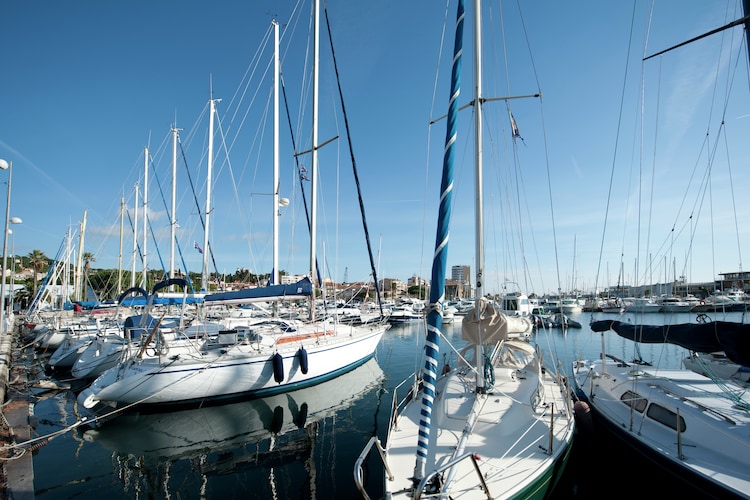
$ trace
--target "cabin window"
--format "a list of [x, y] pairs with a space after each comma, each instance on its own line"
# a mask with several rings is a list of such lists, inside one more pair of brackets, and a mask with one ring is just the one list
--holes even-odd
[[650, 405], [647, 414], [647, 416], [671, 428], [680, 432], [685, 432], [686, 426], [684, 418], [680, 416], [679, 419], [679, 430], [678, 427], [678, 415], [673, 411], [656, 403]]
[[620, 399], [622, 402], [634, 409], [640, 413], [643, 413], [646, 408], [647, 404], [647, 400], [641, 397], [638, 393], [631, 391], [627, 391], [623, 393]]

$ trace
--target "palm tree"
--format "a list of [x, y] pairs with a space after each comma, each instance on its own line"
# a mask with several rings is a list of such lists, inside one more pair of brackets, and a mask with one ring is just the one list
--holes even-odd
[[29, 262], [34, 270], [33, 290], [34, 290], [33, 296], [36, 297], [37, 289], [38, 273], [42, 272], [44, 268], [48, 263], [49, 259], [41, 250], [36, 249], [29, 253], [28, 256]]
[[81, 256], [84, 262], [84, 269], [83, 284], [82, 288], [84, 291], [82, 296], [86, 297], [86, 293], [85, 291], [87, 286], [89, 282], [89, 278], [90, 266], [91, 262], [95, 262], [96, 260], [94, 256], [91, 252], [84, 252]]
[[82, 258], [84, 262], [84, 277], [86, 281], [87, 281], [90, 269], [90, 265], [91, 263], [96, 261], [96, 259], [92, 253], [90, 252], [85, 252], [82, 254]]

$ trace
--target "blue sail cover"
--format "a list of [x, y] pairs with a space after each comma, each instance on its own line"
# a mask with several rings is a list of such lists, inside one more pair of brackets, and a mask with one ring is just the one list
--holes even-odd
[[601, 320], [590, 323], [591, 330], [595, 332], [602, 332], [610, 329], [621, 337], [640, 343], [668, 343], [680, 346], [689, 350], [701, 353], [708, 353], [723, 351], [730, 360], [741, 365], [750, 365], [750, 324], [721, 321], [702, 323], [689, 323], [669, 325], [649, 325], [631, 324], [613, 320]]
[[244, 304], [255, 302], [263, 302], [287, 300], [305, 299], [311, 296], [313, 291], [312, 282], [307, 277], [294, 284], [274, 285], [263, 287], [251, 288], [237, 291], [209, 294], [204, 297], [204, 303], [208, 304], [221, 305]]
[[415, 468], [415, 481], [424, 477], [430, 436], [432, 407], [435, 395], [435, 384], [437, 377], [437, 367], [439, 351], [439, 335], [442, 324], [442, 308], [445, 299], [444, 295], [452, 201], [455, 146], [457, 134], [458, 100], [460, 93], [460, 82], [464, 13], [464, 0], [459, 0], [457, 9], [456, 26], [450, 94], [443, 162], [439, 211], [431, 278], [430, 303], [427, 316], [427, 332], [425, 344], [425, 362], [422, 372], [423, 390], [419, 437], [417, 445], [417, 458]]

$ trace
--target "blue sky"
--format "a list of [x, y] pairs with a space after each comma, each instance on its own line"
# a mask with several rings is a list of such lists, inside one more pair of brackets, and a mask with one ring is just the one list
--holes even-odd
[[[626, 284], [671, 280], [675, 274], [698, 282], [741, 269], [747, 244], [748, 128], [747, 56], [740, 27], [641, 64], [640, 58], [742, 17], [736, 2], [686, 0], [651, 3], [525, 1], [521, 18], [516, 3], [502, 4], [503, 32], [497, 3], [485, 4], [486, 36], [485, 96], [543, 93], [543, 98], [488, 104], [485, 173], [486, 285], [494, 292], [507, 280], [535, 293], [615, 284], [622, 268]], [[188, 270], [200, 273], [202, 258], [192, 245], [204, 243], [197, 210], [204, 211], [209, 91], [216, 98], [221, 134], [216, 136], [210, 237], [219, 273], [243, 268], [269, 273], [271, 261], [271, 213], [270, 28], [272, 18], [282, 23], [282, 67], [299, 151], [310, 148], [309, 1], [129, 2], [27, 2], [11, 0], [1, 4], [0, 157], [13, 162], [11, 215], [24, 219], [12, 238], [17, 255], [39, 249], [54, 257], [70, 227], [77, 231], [86, 211], [85, 251], [95, 254], [95, 267], [118, 267], [121, 197], [133, 216], [134, 186], [143, 183], [144, 146], [150, 147], [149, 218], [156, 239], [147, 243], [148, 268], [168, 267], [171, 178], [171, 127], [179, 127], [186, 161], [178, 165], [178, 239]], [[446, 4], [427, 1], [331, 2], [327, 5], [371, 238], [380, 277], [430, 276], [445, 122], [428, 127], [429, 119], [446, 113], [455, 1], [448, 8], [449, 25], [440, 70], [437, 66]], [[320, 139], [340, 138], [321, 150], [318, 251], [329, 277], [365, 281], [369, 271], [343, 125], [324, 24], [321, 41]], [[282, 107], [280, 195], [291, 200], [280, 215], [280, 268], [292, 273], [306, 273], [308, 240], [287, 123]], [[474, 265], [472, 151], [471, 108], [462, 112], [449, 265]], [[472, 50], [467, 39], [461, 104], [471, 99]], [[131, 268], [132, 232], [126, 220], [122, 267]], [[510, 139], [508, 110], [517, 120], [523, 141]], [[710, 189], [700, 187], [710, 165]], [[195, 198], [190, 189], [187, 171], [195, 186]]]

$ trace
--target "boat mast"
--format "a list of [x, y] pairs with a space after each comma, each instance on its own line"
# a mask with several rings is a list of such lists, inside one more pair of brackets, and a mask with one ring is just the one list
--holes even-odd
[[[170, 257], [169, 278], [174, 279], [175, 251], [175, 243], [177, 222], [176, 217], [176, 186], [177, 164], [177, 154], [178, 130], [176, 126], [171, 129], [173, 142], [172, 143], [172, 181], [171, 204], [170, 238]], [[172, 285], [171, 287], [172, 291], [174, 288]]]
[[148, 171], [149, 149], [148, 147], [144, 147], [144, 178], [143, 201], [143, 219], [144, 223], [143, 232], [143, 239], [142, 262], [143, 271], [141, 281], [143, 290], [147, 290], [147, 252], [148, 230]]
[[279, 205], [279, 105], [279, 26], [277, 20], [272, 20], [274, 31], [274, 74], [273, 83], [274, 87], [273, 102], [273, 191], [272, 195], [273, 225], [273, 253], [272, 284], [279, 285], [278, 254]]
[[[64, 275], [63, 282], [64, 290], [63, 294], [66, 296], [71, 296], [70, 282], [72, 259], [72, 234], [71, 229], [69, 226], [66, 240], [66, 244], [63, 269]], [[75, 294], [75, 288], [74, 291]]]
[[139, 186], [137, 182], [135, 185], [134, 214], [133, 221], [133, 242], [130, 287], [134, 287], [135, 285], [136, 262], [137, 256], [137, 246], [138, 224], [138, 208], [139, 190]]
[[209, 114], [209, 126], [208, 149], [206, 196], [204, 236], [202, 271], [201, 286], [204, 292], [209, 293], [208, 280], [208, 255], [210, 251], [209, 246], [209, 224], [211, 209], [212, 170], [213, 168], [213, 147], [214, 125], [214, 117], [216, 100], [212, 96], [209, 100], [210, 109]]
[[87, 211], [84, 210], [83, 220], [80, 224], [79, 243], [75, 275], [74, 290], [74, 296], [76, 300], [83, 300], [83, 295], [82, 291], [85, 286], [82, 279], [81, 274], [82, 257], [84, 246], [84, 241]]
[[313, 5], [313, 56], [312, 89], [313, 96], [312, 109], [312, 143], [311, 178], [311, 212], [310, 239], [310, 259], [309, 268], [310, 278], [313, 285], [313, 292], [310, 299], [309, 319], [315, 320], [315, 289], [322, 284], [317, 282], [315, 270], [316, 266], [316, 233], [317, 219], [318, 145], [318, 117], [319, 109], [318, 94], [319, 76], [318, 72], [319, 56], [319, 32], [320, 28], [319, 13], [319, 0], [314, 0]]
[[[483, 131], [482, 126], [482, 71], [481, 67], [482, 57], [481, 32], [481, 0], [474, 0], [474, 80], [475, 132], [475, 183], [475, 221], [476, 227], [475, 244], [476, 278], [475, 307], [480, 307], [478, 302], [484, 295], [483, 277], [484, 265], [483, 234], [483, 185], [482, 140]], [[484, 360], [480, 329], [479, 341], [476, 346], [476, 359], [477, 363], [476, 380], [476, 391], [479, 395], [485, 392], [484, 371], [483, 360]]]
[[122, 292], [122, 278], [123, 272], [122, 268], [123, 260], [123, 246], [124, 226], [125, 198], [121, 196], [120, 217], [120, 239], [119, 243], [118, 266], [118, 275], [117, 296], [119, 297]]

